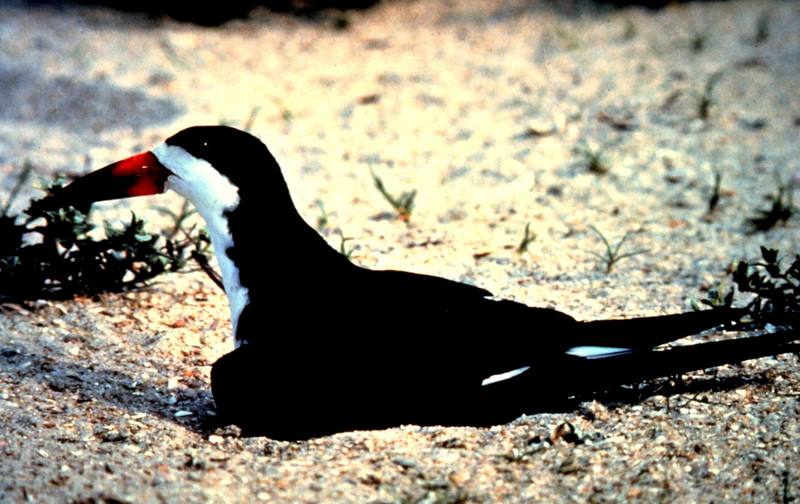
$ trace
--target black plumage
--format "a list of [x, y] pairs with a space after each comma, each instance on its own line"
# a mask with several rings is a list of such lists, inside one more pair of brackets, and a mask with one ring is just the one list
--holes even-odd
[[[248, 431], [292, 440], [346, 430], [380, 428], [404, 424], [489, 425], [508, 421], [523, 413], [539, 411], [556, 400], [617, 385], [798, 349], [796, 332], [661, 350], [657, 346], [723, 324], [735, 322], [742, 314], [741, 310], [716, 310], [622, 320], [581, 322], [559, 311], [490, 298], [491, 294], [484, 289], [436, 277], [398, 271], [372, 271], [350, 263], [301, 218], [293, 203], [277, 162], [262, 142], [246, 132], [219, 126], [187, 128], [166, 140], [167, 145], [183, 149], [196, 159], [205, 160], [238, 189], [238, 204], [222, 209], [233, 243], [221, 252], [235, 264], [249, 300], [238, 318], [237, 337], [246, 343], [220, 359], [212, 368], [212, 389], [221, 419], [243, 426]], [[590, 359], [567, 353], [580, 346], [613, 347], [625, 350]], [[530, 368], [510, 379], [483, 386], [486, 377], [525, 367]], [[79, 179], [71, 193], [75, 201], [91, 197]], [[180, 171], [162, 160], [169, 172]]]

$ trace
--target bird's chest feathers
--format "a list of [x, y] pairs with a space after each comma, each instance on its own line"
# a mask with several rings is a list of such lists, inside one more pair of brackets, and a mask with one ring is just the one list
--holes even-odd
[[230, 234], [224, 234], [212, 231], [212, 227], [209, 223], [209, 231], [216, 254], [231, 312], [231, 317], [234, 340], [234, 344], [237, 348], [244, 342], [238, 338], [238, 327], [239, 319], [244, 309], [250, 301], [249, 290], [241, 284], [240, 271], [236, 264], [232, 261], [227, 252], [233, 245], [233, 241]]
[[242, 285], [239, 269], [227, 253], [234, 245], [229, 219], [230, 213], [240, 205], [239, 189], [225, 176], [215, 169], [206, 161], [193, 157], [180, 147], [163, 144], [152, 151], [162, 163], [169, 167], [176, 175], [168, 177], [167, 186], [190, 200], [205, 221], [216, 255], [222, 276], [226, 294], [229, 300], [235, 345], [238, 347], [241, 343], [236, 337], [238, 322], [242, 312], [249, 302], [249, 293], [247, 288]]

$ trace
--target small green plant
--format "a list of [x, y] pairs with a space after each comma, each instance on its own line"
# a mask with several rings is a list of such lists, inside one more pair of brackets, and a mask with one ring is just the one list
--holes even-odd
[[781, 325], [788, 325], [800, 329], [800, 255], [795, 255], [793, 262], [786, 269], [782, 268], [778, 250], [761, 246], [762, 261], [749, 263], [741, 260], [733, 274], [733, 278], [739, 291], [757, 295], [751, 304], [753, 317], [757, 320], [767, 320], [771, 323]]
[[5, 217], [8, 213], [23, 186], [27, 183], [33, 171], [33, 165], [29, 160], [25, 160], [22, 167], [16, 183], [10, 193], [8, 199], [0, 212], [0, 218]]
[[608, 173], [610, 169], [605, 152], [608, 146], [601, 146], [589, 141], [580, 143], [575, 149], [576, 153], [581, 157], [580, 163], [591, 173], [602, 175]]
[[340, 243], [339, 252], [343, 255], [349, 260], [353, 260], [353, 254], [356, 248], [357, 247], [353, 247], [347, 248], [346, 243], [352, 240], [352, 237], [345, 237], [341, 229], [337, 230], [340, 239]]
[[185, 69], [189, 69], [191, 65], [181, 55], [175, 48], [168, 39], [165, 38], [161, 40], [160, 46], [167, 58], [173, 66]]
[[562, 27], [557, 27], [555, 30], [555, 34], [559, 40], [563, 43], [565, 48], [569, 51], [576, 50], [580, 48], [581, 44], [579, 39], [573, 32], [566, 29]]
[[[257, 116], [260, 111], [260, 106], [255, 106], [251, 108], [251, 109], [246, 119], [242, 123], [240, 127], [242, 129], [249, 132], [251, 131]], [[236, 120], [229, 120], [226, 118], [222, 118], [219, 121], [220, 126], [221, 125], [231, 126], [239, 122]]]
[[630, 18], [626, 18], [624, 23], [623, 38], [624, 40], [629, 41], [633, 39], [637, 36], [638, 32], [637, 26], [635, 24]]
[[768, 11], [764, 10], [759, 16], [756, 20], [755, 27], [755, 31], [753, 39], [754, 44], [758, 45], [764, 43], [769, 39], [770, 33], [770, 17]]
[[715, 105], [717, 101], [714, 97], [714, 91], [722, 76], [722, 72], [714, 72], [707, 80], [704, 86], [702, 93], [697, 94], [696, 108], [698, 117], [704, 121], [709, 119], [711, 107]]
[[594, 226], [590, 225], [589, 227], [601, 240], [606, 250], [602, 253], [590, 251], [592, 255], [599, 259], [601, 264], [604, 268], [605, 274], [609, 274], [617, 263], [623, 259], [628, 258], [648, 252], [648, 249], [640, 249], [629, 252], [622, 252], [621, 250], [626, 241], [635, 233], [630, 231], [625, 233], [621, 239], [613, 246], [605, 235]]
[[524, 235], [516, 250], [517, 253], [521, 254], [527, 251], [528, 247], [537, 237], [536, 233], [530, 231], [530, 223], [526, 223], [524, 230]]
[[690, 50], [694, 53], [699, 53], [706, 49], [708, 40], [708, 34], [705, 32], [696, 31], [692, 36], [689, 41], [689, 46]]
[[[722, 283], [719, 286], [709, 289], [707, 297], [700, 300], [700, 304], [702, 304], [712, 308], [731, 308], [734, 300], [735, 291], [735, 287], [726, 288]], [[700, 305], [693, 300], [692, 301], [692, 308], [697, 311], [702, 309]]]
[[332, 20], [333, 28], [339, 31], [345, 30], [349, 28], [351, 24], [350, 18], [346, 14], [342, 13], [341, 14], [334, 16]]
[[786, 503], [792, 502], [796, 498], [792, 494], [791, 488], [790, 471], [785, 464], [781, 475], [782, 485], [782, 489], [781, 502]]
[[245, 131], [250, 132], [255, 122], [257, 116], [260, 111], [260, 106], [253, 106], [248, 116], [243, 125], [242, 129]]
[[721, 185], [722, 175], [719, 170], [714, 170], [713, 174], [714, 180], [712, 189], [712, 193], [709, 198], [708, 203], [708, 209], [707, 214], [712, 215], [716, 209], [720, 199], [721, 193]]
[[165, 235], [168, 240], [173, 239], [183, 228], [185, 223], [188, 218], [197, 213], [191, 206], [188, 200], [184, 199], [180, 210], [176, 213], [166, 207], [161, 206], [155, 207], [155, 210], [162, 214], [170, 216], [173, 220], [173, 224], [170, 230], [166, 231]]
[[[203, 228], [193, 235], [193, 228], [186, 232], [186, 240], [193, 245], [190, 255], [191, 259], [195, 261], [201, 269], [217, 287], [224, 291], [225, 289], [221, 275], [210, 265], [209, 260], [211, 253], [211, 239]], [[168, 253], [173, 254], [171, 242], [167, 240], [167, 245]]]
[[793, 202], [793, 188], [792, 184], [779, 182], [777, 192], [771, 196], [771, 204], [769, 209], [765, 210], [759, 210], [756, 216], [749, 219], [749, 223], [753, 232], [765, 232], [770, 230], [780, 223], [785, 224], [793, 215], [796, 209]]
[[324, 233], [328, 225], [329, 221], [329, 215], [325, 209], [324, 204], [321, 200], [317, 200], [316, 204], [321, 214], [317, 217], [316, 224], [316, 228], [319, 233]]
[[408, 222], [414, 207], [414, 201], [417, 194], [416, 189], [402, 192], [399, 196], [395, 197], [388, 192], [382, 180], [372, 171], [372, 175], [375, 186], [380, 193], [390, 204], [397, 214], [400, 221]]
[[[195, 224], [186, 230], [185, 226], [187, 219], [196, 214], [196, 210], [192, 208], [188, 200], [184, 198], [180, 210], [176, 213], [166, 207], [154, 207], [158, 212], [172, 217], [173, 221], [172, 227], [163, 234], [166, 239], [164, 246], [168, 256], [183, 256], [186, 252], [176, 250], [176, 243], [183, 245], [192, 245], [189, 256], [217, 287], [224, 291], [222, 276], [210, 265], [209, 258], [211, 254], [211, 240], [205, 228], [196, 228]], [[176, 241], [175, 237], [182, 232], [184, 236], [183, 240]]]
[[[762, 328], [767, 324], [796, 331], [800, 329], [800, 255], [796, 255], [790, 265], [785, 268], [781, 265], [780, 251], [761, 246], [761, 260], [752, 261], [740, 260], [730, 269], [735, 287], [710, 289], [707, 298], [699, 302], [714, 309], [729, 309], [734, 305], [736, 291], [750, 294], [751, 298], [745, 309], [748, 314], [744, 321], [748, 329]], [[692, 302], [695, 307], [700, 306]]]

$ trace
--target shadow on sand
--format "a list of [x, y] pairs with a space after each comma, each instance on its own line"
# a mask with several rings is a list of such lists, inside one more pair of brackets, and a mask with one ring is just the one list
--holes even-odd
[[[310, 398], [290, 387], [273, 391], [252, 385], [242, 392], [249, 398], [250, 404], [258, 404], [258, 414], [268, 417], [271, 423], [268, 430], [246, 425], [242, 434], [250, 436], [265, 435], [279, 439], [302, 439], [353, 430], [364, 430], [396, 426], [401, 424], [486, 426], [511, 421], [521, 414], [581, 412], [583, 401], [596, 400], [609, 406], [638, 404], [654, 396], [696, 395], [688, 401], [708, 402], [700, 395], [734, 389], [747, 385], [764, 385], [772, 382], [767, 371], [751, 375], [739, 375], [724, 377], [696, 375], [686, 382], [677, 374], [670, 378], [656, 378], [635, 382], [631, 385], [609, 385], [601, 389], [585, 377], [571, 382], [588, 384], [581, 387], [569, 387], [570, 380], [551, 373], [544, 379], [539, 375], [511, 384], [493, 393], [484, 405], [496, 410], [491, 412], [470, 408], [451, 415], [442, 415], [442, 404], [448, 404], [449, 397], [435, 405], [433, 396], [415, 405], [415, 416], [392, 417], [390, 411], [403, 411], [392, 405], [393, 397], [379, 398], [380, 390], [374, 387], [357, 402], [344, 400], [340, 406], [333, 397]], [[173, 390], [140, 382], [123, 372], [66, 362], [55, 357], [27, 351], [18, 347], [0, 349], [0, 373], [6, 374], [6, 382], [17, 383], [27, 380], [36, 380], [56, 393], [68, 394], [75, 398], [73, 406], [78, 409], [99, 403], [135, 413], [142, 412], [164, 419], [205, 435], [226, 423], [214, 414], [215, 407], [211, 392], [202, 381]], [[311, 408], [315, 415], [294, 416], [286, 412], [293, 404]], [[347, 422], [349, 407], [361, 408], [362, 417]], [[302, 418], [304, 425], [281, 424], [282, 415], [286, 418]], [[194, 412], [192, 416], [179, 418], [174, 414], [181, 410]], [[372, 409], [365, 424], [364, 405]], [[386, 411], [374, 410], [382, 404], [387, 406]]]

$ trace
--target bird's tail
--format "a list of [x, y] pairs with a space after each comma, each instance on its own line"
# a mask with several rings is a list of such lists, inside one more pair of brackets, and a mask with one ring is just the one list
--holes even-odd
[[[635, 351], [595, 358], [585, 358], [569, 355], [563, 358], [535, 364], [516, 374], [521, 375], [512, 380], [491, 380], [486, 383], [487, 392], [501, 398], [525, 397], [532, 390], [536, 390], [537, 404], [545, 408], [549, 402], [609, 390], [617, 386], [638, 383], [656, 378], [675, 376], [687, 372], [711, 368], [727, 364], [734, 364], [747, 360], [788, 353], [800, 353], [800, 332], [796, 329], [787, 329], [773, 333], [662, 349]], [[546, 381], [547, 387], [541, 387]]]
[[734, 324], [748, 311], [744, 309], [730, 308], [717, 309], [629, 319], [615, 319], [580, 322], [577, 330], [576, 345], [568, 351], [569, 354], [581, 357], [604, 357], [651, 349], [660, 345], [722, 325]]
[[[579, 361], [573, 360], [559, 375], [570, 375], [565, 384], [577, 392], [589, 385], [585, 382], [592, 382], [590, 388], [597, 390], [617, 385], [633, 383], [660, 377], [675, 376], [686, 372], [715, 367], [768, 356], [800, 352], [800, 331], [793, 329], [786, 329], [775, 333], [682, 346], [661, 350], [636, 351], [604, 358]], [[569, 373], [569, 368], [573, 366], [578, 373]]]
[[515, 371], [512, 376], [485, 380], [480, 411], [471, 421], [476, 424], [491, 425], [507, 421], [523, 411], [530, 413], [550, 411], [561, 411], [565, 408], [573, 409], [575, 400], [582, 400], [595, 394], [613, 390], [618, 386], [635, 384], [658, 378], [676, 376], [686, 372], [711, 368], [727, 364], [735, 364], [747, 360], [788, 353], [800, 353], [800, 330], [788, 329], [774, 333], [661, 349], [643, 350], [592, 358], [586, 358], [570, 355], [539, 362]]

